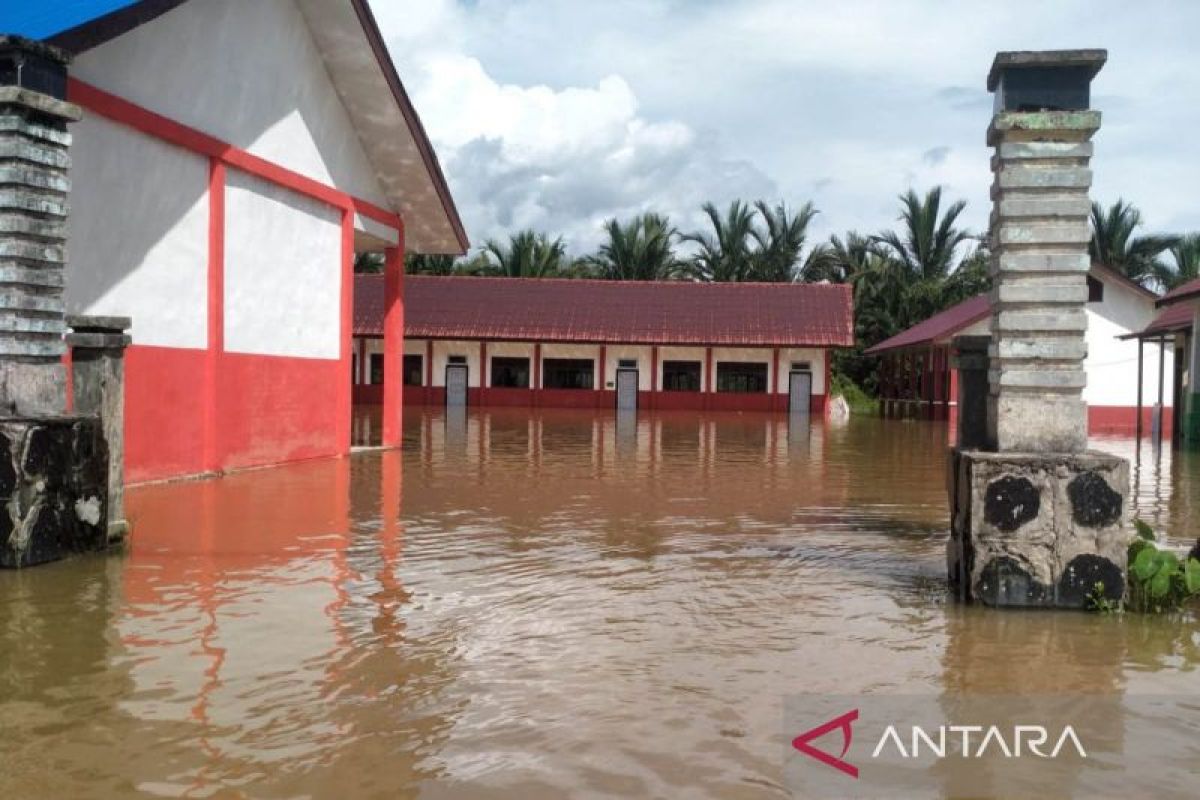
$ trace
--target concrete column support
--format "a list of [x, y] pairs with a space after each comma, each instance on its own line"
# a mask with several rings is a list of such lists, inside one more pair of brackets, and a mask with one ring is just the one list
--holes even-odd
[[988, 418], [989, 437], [998, 450], [1013, 452], [1082, 452], [1087, 446], [1087, 412], [1081, 395], [1085, 384], [1087, 274], [1091, 264], [1088, 252], [1092, 144], [1090, 140], [1100, 126], [1100, 112], [1092, 110], [1069, 111], [1002, 111], [994, 115], [987, 140], [994, 147], [991, 226], [993, 257], [991, 268], [993, 278]]
[[108, 452], [108, 538], [110, 542], [121, 541], [129, 531], [123, 503], [124, 481], [124, 352], [132, 340], [127, 333], [131, 326], [131, 318], [70, 315], [65, 319], [72, 332], [66, 336], [66, 345], [71, 348], [72, 389], [75, 412], [83, 416], [99, 416]]
[[[71, 135], [66, 124], [82, 118], [78, 106], [20, 85], [0, 86], [0, 412], [18, 415], [63, 414], [66, 404], [63, 336], [65, 332], [63, 294], [66, 249]], [[57, 64], [64, 74], [69, 55], [45, 44], [0, 35], [0, 47], [13, 53], [18, 62]]]

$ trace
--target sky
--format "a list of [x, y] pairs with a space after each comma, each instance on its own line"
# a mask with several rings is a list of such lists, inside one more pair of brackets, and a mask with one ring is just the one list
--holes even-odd
[[703, 227], [700, 206], [710, 200], [720, 207], [737, 198], [798, 206], [811, 200], [820, 212], [810, 229], [815, 239], [847, 231], [874, 232], [896, 224], [899, 193], [942, 185], [946, 197], [968, 201], [962, 221], [975, 232], [987, 227], [991, 154], [984, 141], [993, 103], [984, 80], [997, 50], [1106, 47], [1109, 61], [1093, 84], [1092, 105], [1103, 112], [1103, 124], [1095, 139], [1093, 198], [1107, 204], [1122, 196], [1142, 209], [1148, 233], [1200, 231], [1200, 47], [1196, 42], [1200, 4], [1189, 0], [1056, 0], [1052, 2], [935, 0], [383, 0], [372, 4], [395, 61], [441, 161], [474, 247], [527, 226], [564, 237], [572, 253], [586, 252], [601, 242], [603, 221], [651, 210], [665, 212], [683, 232]]

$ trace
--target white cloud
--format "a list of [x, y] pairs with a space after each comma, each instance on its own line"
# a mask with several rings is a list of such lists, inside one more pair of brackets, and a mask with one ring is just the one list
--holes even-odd
[[496, 81], [479, 60], [447, 44], [439, 33], [462, 22], [463, 11], [450, 3], [423, 4], [423, 17], [404, 33], [391, 36], [390, 46], [404, 64], [406, 85], [431, 135], [474, 245], [526, 226], [563, 236], [577, 252], [596, 246], [604, 219], [650, 209], [673, 211], [678, 224], [696, 225], [700, 198], [724, 199], [776, 194], [776, 186], [748, 162], [727, 158], [716, 139], [676, 120], [651, 120], [640, 115], [637, 98], [627, 82], [617, 74], [606, 75], [593, 84], [555, 88], [543, 84], [521, 85]]
[[376, 9], [407, 86], [439, 153], [474, 243], [526, 225], [566, 235], [579, 250], [595, 243], [601, 220], [653, 207], [668, 212], [683, 228], [699, 224], [699, 204], [741, 197], [817, 202], [817, 235], [854, 228], [869, 231], [893, 224], [901, 191], [943, 183], [949, 197], [969, 200], [965, 222], [978, 230], [986, 224], [990, 178], [984, 132], [991, 110], [983, 80], [996, 50], [1091, 46], [1109, 47], [1110, 61], [1095, 83], [1095, 98], [1106, 119], [1097, 140], [1094, 197], [1108, 203], [1122, 195], [1140, 206], [1153, 229], [1200, 229], [1200, 208], [1191, 189], [1200, 181], [1200, 165], [1186, 133], [1200, 125], [1200, 78], [1192, 33], [1200, 19], [1200, 4], [1166, 3], [1151, 11], [1116, 0], [1066, 0], [1062, 2], [950, 3], [919, 0], [849, 0], [837, 3], [784, 0], [470, 0], [390, 0]]

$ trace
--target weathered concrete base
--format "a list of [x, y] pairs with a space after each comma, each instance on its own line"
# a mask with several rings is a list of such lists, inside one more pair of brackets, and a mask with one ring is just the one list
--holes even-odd
[[960, 600], [1000, 607], [1084, 608], [1097, 582], [1103, 584], [1106, 598], [1117, 602], [1124, 596], [1127, 549], [1131, 536], [1128, 524], [1129, 466], [1125, 459], [1093, 451], [1078, 453], [1000, 453], [952, 449], [949, 479], [952, 531], [947, 551], [949, 578]]
[[0, 567], [17, 568], [50, 562], [74, 553], [103, 550], [108, 546], [107, 502], [108, 456], [100, 420], [92, 417], [61, 416], [57, 417], [0, 417], [0, 546]]
[[0, 362], [0, 414], [8, 414], [26, 416], [43, 414], [52, 415], [63, 413], [66, 406], [65, 387], [65, 368], [61, 362], [43, 363], [28, 363], [6, 360]]
[[988, 430], [995, 431], [993, 442], [997, 450], [1013, 453], [1032, 452], [1084, 452], [1087, 447], [1087, 407], [1080, 397], [1009, 394], [989, 395], [987, 400]]

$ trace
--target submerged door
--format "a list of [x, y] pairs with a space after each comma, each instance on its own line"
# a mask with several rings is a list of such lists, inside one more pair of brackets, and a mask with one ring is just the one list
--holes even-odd
[[794, 415], [806, 415], [810, 413], [812, 383], [812, 373], [804, 371], [791, 371], [789, 375], [789, 412]]
[[616, 375], [617, 410], [636, 410], [639, 376], [638, 369], [618, 369]]
[[465, 407], [467, 403], [468, 369], [465, 364], [449, 364], [446, 368], [446, 404], [450, 407]]

